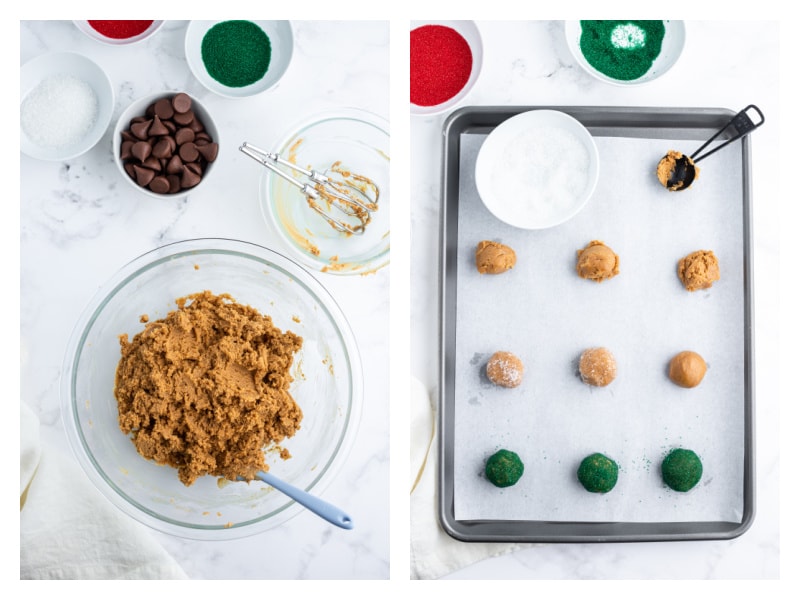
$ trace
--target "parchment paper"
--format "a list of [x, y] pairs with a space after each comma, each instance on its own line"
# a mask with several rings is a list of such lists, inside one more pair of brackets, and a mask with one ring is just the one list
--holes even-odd
[[[744, 272], [742, 146], [734, 143], [700, 163], [700, 176], [689, 190], [667, 192], [654, 176], [658, 160], [671, 148], [691, 154], [699, 142], [596, 136], [601, 161], [599, 185], [586, 208], [569, 222], [549, 230], [529, 231], [511, 227], [494, 218], [481, 203], [474, 184], [474, 164], [485, 135], [461, 134], [459, 206], [454, 437], [454, 514], [456, 519], [665, 522], [684, 521], [741, 521], [743, 506], [744, 424]], [[660, 462], [672, 447], [692, 448], [703, 460], [703, 480], [689, 493], [674, 492], [661, 483]], [[576, 251], [592, 240], [602, 240], [620, 256], [620, 275], [600, 284], [579, 278], [575, 270]], [[721, 278], [711, 289], [689, 293], [677, 277], [677, 260], [698, 249], [713, 250], [720, 262]], [[602, 452], [620, 464], [618, 485], [608, 495], [585, 492], [575, 476], [580, 461], [592, 452]], [[580, 352], [591, 346], [607, 346], [617, 358], [617, 379], [605, 389], [584, 385], [576, 373]], [[509, 244], [517, 253], [517, 267], [501, 275], [480, 275], [474, 267], [474, 247], [483, 238]], [[492, 486], [484, 476], [485, 459], [501, 447], [518, 452], [525, 465], [524, 477], [514, 486], [502, 489]], [[497, 388], [485, 377], [485, 363], [495, 350], [513, 351], [525, 362], [523, 385], [514, 389]], [[667, 377], [669, 359], [681, 350], [693, 350], [704, 356], [709, 368], [701, 385], [690, 390], [677, 387]]]

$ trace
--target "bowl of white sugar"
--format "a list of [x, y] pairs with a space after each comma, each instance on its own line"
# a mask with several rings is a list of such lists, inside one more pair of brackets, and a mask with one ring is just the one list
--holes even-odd
[[508, 224], [519, 228], [532, 230], [553, 227], [569, 220], [582, 210], [595, 190], [599, 174], [599, 156], [595, 142], [588, 130], [575, 118], [563, 112], [547, 109], [538, 109], [517, 114], [498, 125], [487, 137], [479, 150], [475, 170], [475, 183], [481, 199], [486, 207], [495, 217]]
[[20, 146], [23, 153], [36, 159], [59, 161], [68, 160], [84, 154], [98, 143], [108, 128], [114, 106], [113, 88], [107, 75], [98, 65], [83, 55], [69, 52], [43, 54], [22, 65], [20, 80]]

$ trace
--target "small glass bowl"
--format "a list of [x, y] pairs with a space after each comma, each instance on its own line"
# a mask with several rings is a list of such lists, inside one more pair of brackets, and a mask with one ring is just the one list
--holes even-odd
[[185, 37], [185, 53], [188, 65], [195, 78], [207, 89], [225, 98], [246, 98], [275, 88], [288, 69], [291, 62], [294, 48], [294, 36], [290, 20], [259, 21], [251, 21], [263, 30], [270, 42], [271, 54], [268, 69], [261, 79], [249, 85], [241, 87], [226, 86], [212, 77], [207, 70], [202, 55], [202, 43], [209, 30], [223, 21], [193, 21], [188, 24]]
[[139, 317], [145, 313], [152, 322], [176, 308], [175, 299], [197, 292], [228, 293], [239, 303], [250, 305], [271, 318], [276, 326], [303, 336], [303, 346], [295, 356], [291, 372], [294, 378], [290, 392], [304, 413], [300, 431], [279, 444], [291, 453], [291, 459], [281, 459], [273, 448], [264, 452], [271, 472], [288, 483], [317, 495], [335, 478], [352, 445], [361, 413], [363, 387], [361, 365], [356, 343], [345, 316], [326, 289], [296, 263], [268, 249], [240, 241], [220, 239], [199, 239], [179, 242], [153, 250], [128, 263], [98, 291], [76, 324], [65, 356], [61, 384], [62, 416], [70, 445], [87, 476], [109, 500], [128, 515], [161, 532], [192, 539], [223, 540], [247, 536], [273, 528], [305, 509], [283, 494], [260, 482], [219, 484], [216, 477], [204, 476], [188, 487], [179, 481], [176, 470], [147, 460], [138, 453], [130, 439], [119, 429], [117, 404], [114, 394], [115, 372], [120, 356], [119, 336], [126, 333], [131, 338], [144, 328]]
[[580, 41], [582, 29], [580, 20], [569, 20], [564, 22], [564, 28], [567, 45], [576, 62], [586, 71], [596, 79], [619, 86], [636, 86], [650, 82], [662, 76], [676, 64], [682, 52], [685, 42], [685, 26], [683, 20], [664, 20], [665, 33], [662, 43], [662, 49], [650, 68], [645, 74], [634, 80], [621, 80], [610, 77], [594, 68], [585, 58], [580, 47]]
[[[337, 161], [341, 161], [344, 167], [369, 178], [376, 183], [380, 191], [378, 210], [373, 212], [371, 221], [360, 235], [345, 234], [334, 229], [325, 219], [310, 208], [306, 198], [297, 187], [264, 167], [262, 176], [260, 204], [269, 229], [277, 233], [300, 262], [312, 269], [335, 274], [362, 274], [378, 270], [389, 262], [390, 238], [389, 133], [388, 122], [377, 115], [358, 109], [345, 109], [318, 115], [296, 128], [273, 150], [283, 158], [304, 167], [323, 171]], [[299, 172], [292, 172], [301, 181], [305, 179]]]
[[142, 33], [126, 38], [114, 38], [104, 35], [91, 26], [88, 20], [75, 20], [73, 22], [77, 28], [90, 38], [105, 44], [116, 46], [127, 45], [143, 41], [149, 38], [159, 31], [166, 21], [163, 20], [153, 20], [151, 24]]

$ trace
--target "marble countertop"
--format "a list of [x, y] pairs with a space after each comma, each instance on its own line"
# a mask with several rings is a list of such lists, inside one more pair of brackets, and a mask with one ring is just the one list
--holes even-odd
[[[457, 107], [489, 105], [708, 107], [738, 110], [755, 103], [766, 115], [765, 125], [752, 136], [752, 158], [755, 306], [756, 517], [752, 527], [740, 537], [729, 541], [598, 544], [540, 544], [474, 563], [447, 575], [446, 579], [669, 579], [777, 578], [779, 569], [778, 472], [778, 326], [778, 243], [779, 227], [778, 139], [782, 126], [779, 110], [779, 27], [777, 21], [687, 21], [685, 52], [669, 74], [644, 86], [622, 87], [600, 82], [582, 70], [568, 52], [561, 21], [478, 21], [484, 52], [483, 70], [474, 88]], [[442, 129], [447, 114], [411, 118], [411, 263], [413, 267], [411, 289], [411, 370], [435, 399], [437, 394], [438, 264], [430, 258], [438, 256]]]
[[[43, 440], [70, 453], [59, 411], [59, 382], [67, 341], [78, 317], [96, 290], [125, 263], [158, 246], [188, 238], [223, 237], [253, 242], [290, 255], [279, 240], [268, 238], [258, 204], [259, 166], [236, 149], [245, 140], [267, 147], [288, 134], [292, 125], [319, 112], [353, 106], [389, 118], [389, 22], [293, 22], [295, 45], [292, 64], [277, 88], [257, 97], [235, 100], [213, 95], [202, 87], [187, 67], [183, 43], [188, 21], [168, 21], [154, 37], [133, 46], [109, 47], [90, 39], [68, 21], [20, 21], [20, 64], [49, 51], [70, 51], [84, 54], [103, 68], [111, 79], [116, 102], [111, 126], [96, 147], [78, 159], [50, 163], [20, 155], [21, 397], [40, 418]], [[359, 431], [348, 460], [324, 496], [351, 514], [356, 525], [352, 531], [338, 529], [305, 511], [275, 529], [252, 537], [226, 542], [201, 542], [152, 533], [192, 579], [384, 579], [389, 577], [389, 407], [388, 403], [389, 271], [387, 267], [367, 276], [344, 276], [317, 272], [313, 275], [332, 293], [351, 325], [359, 347], [364, 370], [364, 406]], [[186, 91], [204, 102], [227, 141], [221, 149], [213, 182], [182, 200], [155, 201], [136, 193], [119, 175], [111, 155], [111, 131], [118, 115], [133, 100], [158, 91]]]

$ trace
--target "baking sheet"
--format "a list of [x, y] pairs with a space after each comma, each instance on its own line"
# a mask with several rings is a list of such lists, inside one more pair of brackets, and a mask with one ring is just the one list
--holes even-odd
[[[745, 143], [733, 144], [700, 164], [700, 178], [687, 192], [667, 193], [654, 176], [655, 165], [669, 148], [691, 153], [726, 114], [704, 115], [707, 123], [676, 129], [673, 121], [632, 117], [638, 126], [625, 128], [624, 115], [615, 113], [603, 122], [603, 109], [583, 112], [601, 153], [601, 173], [596, 192], [585, 209], [566, 224], [548, 230], [528, 231], [508, 226], [493, 217], [479, 199], [473, 178], [476, 155], [491, 126], [471, 126], [449, 134], [458, 137], [457, 163], [446, 178], [443, 268], [451, 309], [443, 314], [443, 353], [447, 354], [442, 384], [444, 448], [444, 520], [451, 533], [471, 538], [458, 528], [465, 523], [485, 523], [480, 537], [510, 538], [491, 524], [525, 523], [511, 538], [536, 537], [546, 522], [549, 536], [558, 537], [558, 524], [593, 524], [591, 536], [613, 534], [626, 538], [623, 524], [630, 524], [635, 539], [666, 535], [678, 523], [677, 530], [707, 536], [708, 523], [745, 523], [750, 517], [749, 347], [749, 162]], [[660, 480], [660, 461], [668, 450], [679, 446], [694, 449], [704, 462], [704, 475], [697, 487], [685, 495], [667, 489]], [[600, 284], [579, 278], [575, 272], [576, 251], [595, 238], [604, 241], [620, 256], [620, 276]], [[719, 259], [722, 277], [710, 290], [688, 293], [675, 273], [678, 259], [698, 249], [712, 249]], [[615, 459], [621, 468], [618, 484], [608, 495], [589, 494], [574, 475], [581, 458], [597, 450]], [[587, 387], [577, 376], [577, 359], [584, 348], [601, 345], [610, 348], [618, 361], [618, 377], [608, 388]], [[516, 451], [525, 463], [525, 475], [514, 487], [502, 489], [490, 485], [483, 474], [486, 457], [501, 447]], [[508, 244], [517, 251], [517, 267], [501, 276], [479, 275], [474, 266], [474, 247], [483, 238]], [[687, 391], [672, 384], [666, 375], [669, 358], [687, 348], [698, 352], [708, 361], [708, 373], [700, 386]], [[485, 362], [495, 350], [513, 351], [527, 367], [523, 384], [514, 390], [496, 387], [485, 378]], [[678, 112], [683, 122], [689, 111]]]

